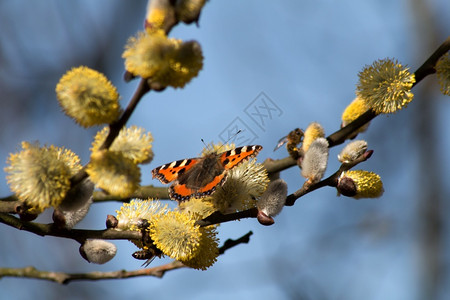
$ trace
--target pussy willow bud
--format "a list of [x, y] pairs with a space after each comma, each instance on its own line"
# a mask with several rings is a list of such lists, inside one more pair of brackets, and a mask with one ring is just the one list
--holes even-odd
[[99, 239], [94, 239], [90, 240], [86, 240], [84, 244], [80, 246], [80, 249], [79, 249], [81, 256], [89, 262], [97, 264], [103, 264], [109, 261], [116, 255], [117, 249], [115, 245], [109, 242]]
[[343, 163], [347, 163], [355, 161], [357, 159], [363, 154], [367, 151], [368, 146], [366, 141], [362, 140], [358, 140], [350, 143], [346, 145], [338, 156], [338, 160]]
[[53, 220], [58, 227], [63, 227], [68, 229], [72, 228], [85, 217], [93, 200], [92, 196], [94, 188], [94, 184], [88, 179], [86, 179], [80, 183], [72, 188], [67, 192], [66, 196], [62, 202], [55, 210], [53, 214]]
[[115, 216], [107, 214], [109, 215], [107, 215], [106, 224], [106, 228], [110, 229], [111, 228], [115, 228], [117, 227], [119, 222], [117, 218]]
[[260, 224], [265, 226], [269, 226], [274, 224], [275, 223], [272, 217], [265, 214], [263, 211], [259, 210], [257, 215], [257, 219]]
[[287, 194], [287, 185], [285, 181], [281, 179], [278, 179], [271, 182], [266, 190], [259, 200], [256, 207], [266, 215], [271, 217], [275, 216], [280, 213], [284, 206]]
[[338, 180], [337, 187], [336, 187], [339, 193], [346, 196], [353, 197], [356, 199], [365, 198], [377, 198], [381, 196], [384, 191], [382, 182], [380, 176], [377, 174], [372, 172], [361, 170], [350, 170], [342, 173]]
[[307, 178], [310, 183], [315, 183], [321, 180], [326, 170], [327, 166], [329, 151], [328, 145], [328, 141], [324, 138], [318, 138], [313, 141], [309, 148], [306, 152], [302, 162], [302, 171], [301, 173], [303, 177]]

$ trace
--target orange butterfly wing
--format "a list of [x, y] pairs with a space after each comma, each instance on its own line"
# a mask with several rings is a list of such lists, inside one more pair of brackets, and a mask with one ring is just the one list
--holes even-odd
[[241, 163], [255, 156], [262, 150], [262, 146], [258, 145], [253, 145], [251, 146], [245, 146], [234, 149], [224, 152], [220, 154], [220, 161], [226, 170], [230, 170]]
[[207, 196], [211, 194], [215, 191], [217, 186], [221, 185], [225, 182], [226, 178], [226, 173], [224, 172], [217, 176], [210, 182], [208, 184], [197, 190], [191, 189], [186, 186], [186, 184], [176, 184], [172, 185], [169, 189], [169, 194], [170, 198], [176, 200], [180, 201], [184, 201], [188, 200], [192, 197], [199, 197], [199, 198]]
[[198, 158], [193, 158], [189, 159], [186, 159], [175, 161], [171, 163], [160, 166], [152, 170], [152, 174], [153, 178], [159, 179], [162, 183], [166, 184], [175, 180], [179, 177], [178, 176], [184, 173], [194, 166], [199, 160]]

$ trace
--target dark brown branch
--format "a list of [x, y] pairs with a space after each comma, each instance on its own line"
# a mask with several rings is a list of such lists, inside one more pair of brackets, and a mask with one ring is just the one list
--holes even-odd
[[350, 163], [345, 163], [341, 164], [340, 168], [333, 174], [327, 178], [314, 184], [308, 184], [307, 182], [298, 190], [292, 194], [287, 197], [285, 205], [290, 206], [294, 205], [296, 200], [301, 197], [319, 188], [326, 186], [336, 187], [337, 182], [340, 175], [345, 171], [349, 170], [358, 164], [370, 158], [373, 154], [373, 150], [368, 150], [360, 157], [356, 160]]
[[[139, 187], [131, 196], [125, 198], [116, 196], [109, 195], [103, 191], [94, 191], [93, 198], [94, 202], [114, 201], [123, 202], [128, 202], [134, 198], [145, 199], [149, 198], [158, 199], [169, 199], [167, 187], [156, 187], [152, 185], [148, 185]], [[7, 197], [0, 198], [0, 213], [18, 213], [23, 205], [23, 203], [16, 198], [14, 194]]]
[[415, 77], [416, 81], [413, 86], [414, 86], [424, 78], [427, 76], [436, 72], [435, 67], [438, 60], [449, 51], [450, 51], [450, 37], [448, 37], [439, 47], [415, 72]]
[[128, 105], [126, 109], [119, 120], [109, 125], [109, 133], [107, 137], [102, 145], [98, 150], [107, 149], [110, 147], [114, 140], [118, 135], [123, 126], [127, 123], [131, 115], [135, 109], [139, 102], [146, 93], [150, 90], [146, 79], [141, 79], [138, 87]]
[[220, 255], [225, 253], [225, 251], [240, 244], [244, 243], [248, 244], [250, 240], [250, 236], [254, 233], [251, 231], [248, 232], [248, 233], [241, 237], [235, 240], [231, 239], [227, 239], [224, 243], [219, 249], [219, 253]]
[[8, 214], [4, 213], [0, 213], [0, 222], [15, 228], [33, 233], [42, 236], [51, 236], [67, 238], [81, 242], [87, 239], [105, 239], [109, 240], [120, 239], [142, 239], [142, 233], [135, 231], [120, 231], [112, 229], [98, 230], [93, 230], [73, 229], [69, 230], [56, 228], [53, 224], [44, 224], [33, 222], [27, 222]]
[[329, 149], [337, 145], [344, 143], [346, 139], [364, 125], [369, 122], [377, 116], [377, 114], [371, 110], [368, 111], [359, 116], [359, 117], [344, 127], [330, 135], [326, 138], [329, 144]]
[[280, 172], [293, 166], [296, 165], [296, 161], [292, 158], [290, 156], [285, 158], [277, 160], [271, 160], [267, 159], [263, 164], [269, 174], [269, 175]]
[[256, 218], [258, 213], [258, 209], [256, 208], [250, 208], [250, 209], [234, 213], [227, 214], [223, 214], [220, 212], [215, 212], [210, 215], [202, 220], [197, 221], [196, 224], [197, 224], [203, 227], [203, 226], [207, 226], [226, 222], [233, 221], [245, 218]]
[[[363, 114], [349, 124], [328, 136], [327, 138], [330, 148], [343, 143], [351, 135], [362, 126], [369, 122], [377, 116], [372, 110], [369, 110]], [[413, 87], [428, 75], [435, 73], [435, 66], [438, 60], [450, 50], [450, 37], [448, 37], [439, 47], [415, 72], [415, 82]], [[274, 172], [278, 172], [296, 165], [294, 161], [288, 157], [283, 159], [266, 162], [264, 163], [269, 173]]]

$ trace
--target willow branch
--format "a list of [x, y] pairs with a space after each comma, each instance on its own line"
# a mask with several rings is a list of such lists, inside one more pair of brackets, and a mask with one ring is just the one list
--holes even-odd
[[438, 48], [416, 71], [415, 73], [415, 77], [416, 81], [413, 86], [414, 86], [424, 78], [427, 76], [436, 72], [435, 67], [438, 60], [449, 51], [450, 51], [450, 37], [448, 37]]
[[42, 236], [50, 236], [61, 237], [75, 240], [79, 242], [82, 242], [87, 239], [104, 239], [109, 240], [142, 239], [142, 233], [135, 231], [120, 231], [112, 229], [98, 230], [70, 229], [72, 230], [58, 228], [51, 224], [42, 224], [40, 223], [23, 221], [11, 215], [4, 213], [0, 213], [0, 222], [15, 228], [33, 233]]
[[[342, 144], [350, 136], [354, 133], [362, 126], [369, 122], [378, 115], [370, 109], [369, 110], [350, 123], [330, 135], [326, 138], [329, 143], [329, 148]], [[450, 50], [450, 37], [448, 37], [428, 59], [414, 72], [415, 80], [413, 87], [427, 76], [436, 72], [435, 67], [438, 60]], [[278, 172], [296, 165], [295, 160], [287, 158], [265, 162], [265, 165], [269, 173], [274, 172]]]
[[[61, 284], [67, 284], [73, 281], [88, 280], [92, 281], [97, 280], [130, 278], [134, 277], [151, 276], [159, 278], [162, 278], [166, 272], [186, 267], [181, 261], [174, 261], [173, 262], [159, 266], [130, 271], [123, 270], [107, 272], [72, 273], [45, 271], [38, 270], [34, 267], [16, 268], [0, 268], [0, 278], [5, 277], [33, 278], [51, 281]], [[226, 240], [223, 246], [219, 247], [219, 254], [221, 255], [225, 253], [225, 251], [243, 243], [248, 243], [253, 232], [251, 231], [236, 240], [230, 239]]]
[[174, 261], [164, 265], [148, 268], [130, 271], [123, 270], [108, 272], [73, 273], [45, 271], [38, 270], [34, 267], [16, 268], [0, 268], [0, 278], [5, 277], [9, 277], [32, 278], [53, 281], [62, 284], [67, 284], [72, 281], [81, 280], [95, 280], [116, 279], [129, 278], [143, 276], [150, 276], [162, 278], [165, 272], [185, 267], [180, 261]]
[[248, 244], [250, 240], [250, 236], [254, 234], [252, 233], [254, 232], [250, 231], [248, 233], [241, 237], [235, 240], [231, 239], [227, 239], [224, 243], [219, 249], [219, 253], [220, 255], [225, 253], [225, 251], [238, 245], [244, 243]]
[[251, 208], [246, 210], [228, 214], [222, 214], [221, 212], [217, 211], [213, 213], [209, 216], [203, 219], [196, 222], [199, 226], [207, 226], [226, 222], [233, 221], [245, 218], [256, 218], [258, 213], [258, 209], [256, 208]]
[[298, 190], [292, 194], [287, 197], [285, 205], [288, 206], [293, 206], [296, 200], [301, 197], [319, 188], [327, 186], [336, 187], [338, 179], [343, 172], [349, 170], [358, 164], [370, 158], [373, 153], [373, 150], [368, 150], [360, 157], [356, 160], [350, 163], [343, 163], [337, 171], [329, 177], [314, 184], [310, 184], [307, 182]]

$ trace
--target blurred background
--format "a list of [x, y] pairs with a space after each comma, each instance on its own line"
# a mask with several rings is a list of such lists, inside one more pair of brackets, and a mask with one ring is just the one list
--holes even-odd
[[[448, 184], [450, 162], [446, 152], [450, 147], [450, 98], [440, 95], [436, 77], [432, 74], [413, 89], [416, 98], [407, 108], [393, 115], [376, 117], [365, 134], [360, 135], [375, 152], [371, 159], [357, 167], [380, 174], [384, 183], [385, 193], [380, 199], [355, 199], [337, 196], [334, 189], [324, 188], [302, 197], [293, 207], [286, 207], [271, 227], [263, 227], [255, 219], [223, 224], [219, 229], [221, 242], [254, 231], [250, 243], [238, 246], [228, 251], [207, 271], [184, 269], [169, 272], [162, 279], [147, 277], [120, 280], [80, 281], [63, 286], [50, 282], [31, 279], [1, 278], [0, 285], [2, 299], [111, 299], [144, 297], [154, 299], [378, 299], [446, 299], [450, 293], [450, 224], [446, 215], [449, 210], [450, 188]], [[218, 142], [233, 125], [246, 129], [255, 143], [264, 147], [257, 160], [287, 157], [285, 148], [272, 152], [278, 140], [296, 127], [305, 129], [312, 120], [322, 123], [327, 135], [339, 129], [341, 112], [354, 99], [358, 72], [375, 60], [388, 57], [395, 58], [415, 71], [450, 34], [450, 2], [446, 0], [280, 1], [209, 1], [204, 7], [198, 26], [179, 24], [169, 36], [185, 40], [195, 39], [201, 44], [205, 58], [203, 71], [184, 88], [146, 95], [128, 123], [146, 128], [154, 137], [154, 161], [142, 168], [142, 185], [161, 183], [151, 179], [151, 169], [167, 162], [198, 155], [203, 147], [201, 140]], [[125, 108], [138, 82], [124, 83], [122, 52], [127, 39], [142, 28], [147, 1], [98, 0], [62, 1], [1, 0], [0, 5], [0, 93], [2, 107], [0, 114], [0, 151], [2, 179], [8, 154], [19, 150], [21, 141], [32, 141], [70, 148], [80, 156], [83, 163], [88, 162], [90, 144], [98, 128], [84, 130], [61, 112], [54, 91], [59, 78], [73, 66], [85, 65], [103, 72], [118, 88]], [[51, 237], [41, 237], [0, 224], [0, 267], [34, 266], [38, 269], [73, 273], [139, 269], [142, 263], [132, 258], [135, 246], [125, 241], [116, 242], [119, 254], [110, 262], [101, 266], [88, 263], [79, 256], [77, 242]], [[121, 203], [111, 202], [92, 206], [88, 216], [76, 228], [104, 229], [106, 214], [115, 214]], [[262, 100], [277, 108], [260, 123], [247, 112]], [[290, 193], [300, 188], [304, 181], [297, 168], [291, 168], [280, 175], [288, 184]], [[329, 175], [338, 168], [337, 157], [341, 147], [335, 147], [330, 151]], [[0, 198], [11, 193], [4, 178], [0, 183]], [[37, 221], [51, 223], [51, 212], [45, 212]], [[167, 263], [168, 259], [156, 259], [151, 266]]]

